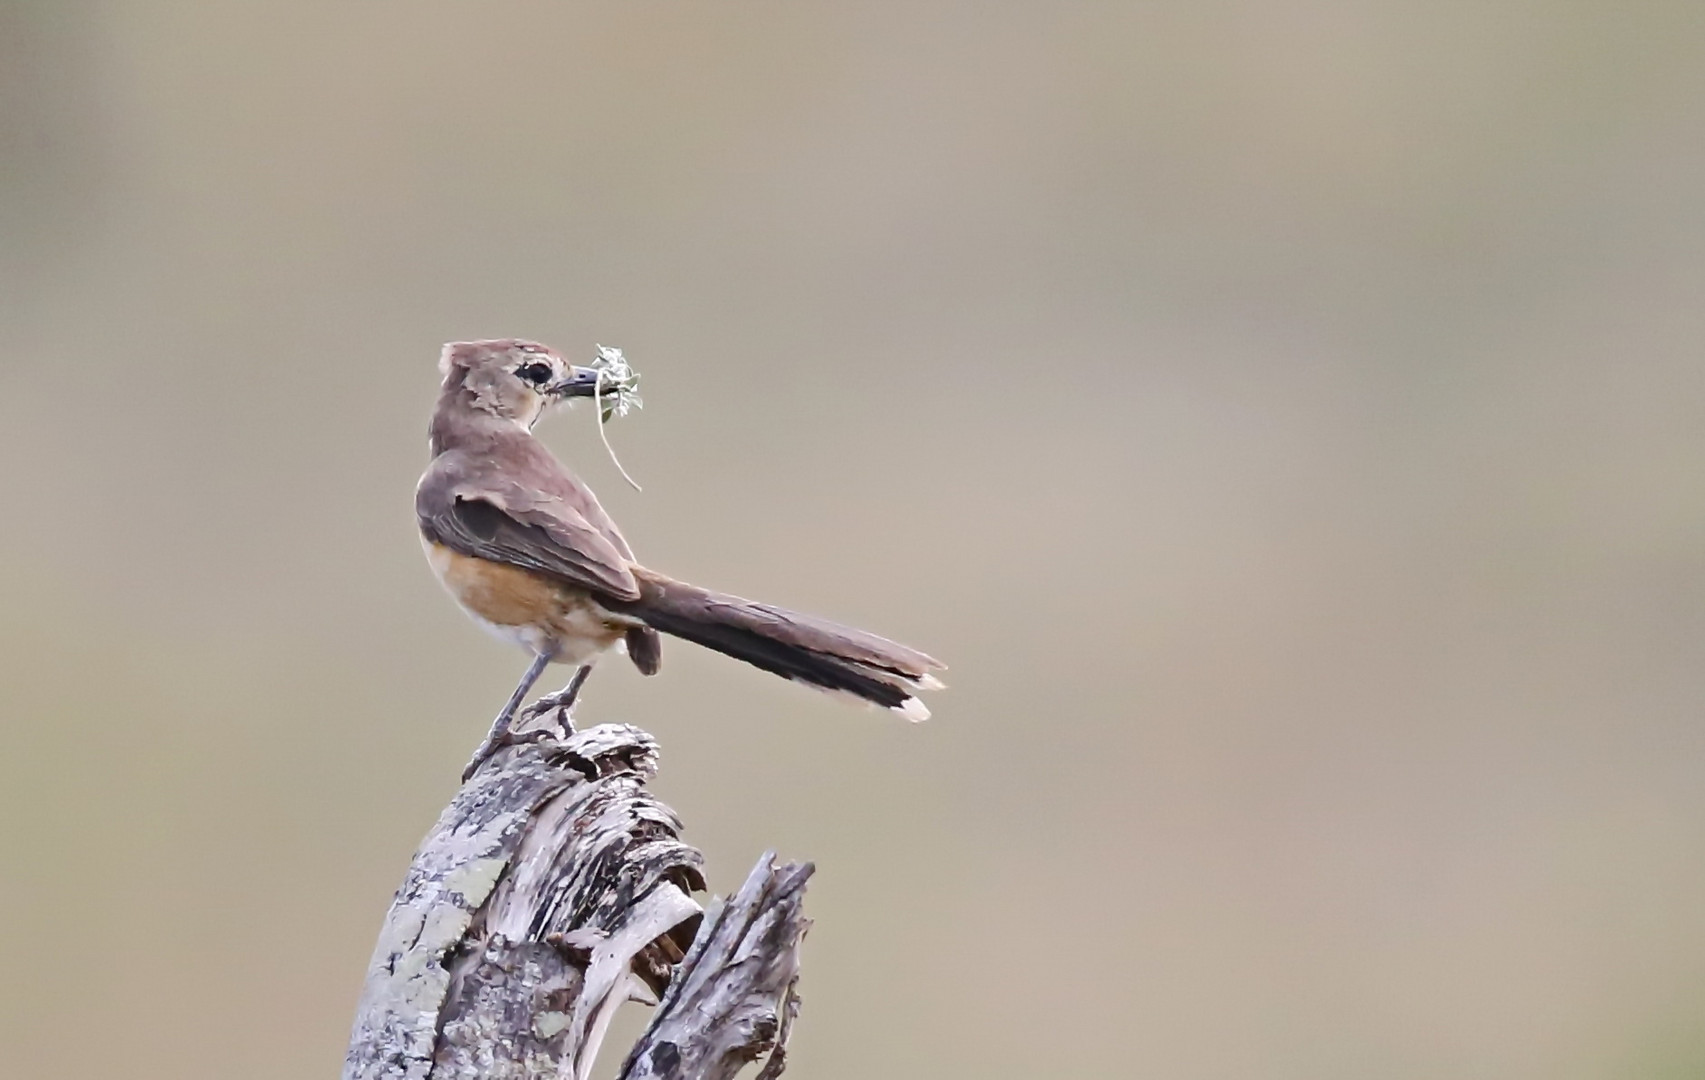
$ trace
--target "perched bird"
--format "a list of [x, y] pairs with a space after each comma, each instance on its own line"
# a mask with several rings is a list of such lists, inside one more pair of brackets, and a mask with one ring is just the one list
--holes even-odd
[[550, 662], [577, 665], [569, 685], [540, 704], [569, 707], [597, 658], [620, 644], [641, 673], [654, 674], [661, 664], [660, 632], [680, 637], [807, 686], [893, 710], [916, 722], [930, 715], [915, 693], [942, 686], [933, 673], [944, 666], [926, 654], [880, 637], [818, 618], [689, 585], [642, 566], [595, 496], [531, 432], [550, 406], [596, 393], [599, 371], [569, 364], [558, 352], [535, 342], [504, 339], [446, 344], [439, 363], [444, 382], [429, 427], [431, 461], [416, 490], [417, 519], [428, 560], [443, 585], [476, 622], [532, 652], [534, 658], [464, 775], [509, 738], [509, 726], [527, 692]]

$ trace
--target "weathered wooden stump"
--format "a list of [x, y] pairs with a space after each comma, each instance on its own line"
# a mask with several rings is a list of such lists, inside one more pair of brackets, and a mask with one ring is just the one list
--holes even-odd
[[344, 1071], [345, 1080], [533, 1080], [586, 1080], [612, 1016], [625, 1000], [659, 1004], [649, 1027], [627, 1057], [620, 1076], [637, 1080], [723, 1080], [767, 1054], [761, 1080], [780, 1075], [793, 1016], [801, 939], [809, 925], [801, 909], [811, 864], [776, 865], [772, 853], [761, 858], [737, 894], [705, 911], [688, 894], [704, 889], [701, 854], [680, 840], [678, 817], [644, 788], [657, 766], [657, 744], [647, 733], [627, 725], [603, 725], [575, 733], [560, 713], [528, 716], [516, 729], [529, 740], [494, 754], [469, 779], [422, 843], [384, 921], [357, 1012]]

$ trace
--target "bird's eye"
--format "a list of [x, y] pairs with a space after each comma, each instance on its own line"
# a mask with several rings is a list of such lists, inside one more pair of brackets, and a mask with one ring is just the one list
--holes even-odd
[[540, 386], [549, 381], [553, 373], [551, 366], [544, 363], [529, 363], [517, 369], [516, 374], [524, 380], [536, 386]]

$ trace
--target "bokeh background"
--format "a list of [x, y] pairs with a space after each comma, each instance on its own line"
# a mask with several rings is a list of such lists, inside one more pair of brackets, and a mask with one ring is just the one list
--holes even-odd
[[1632, 0], [1140, 3], [185, 2], [6, 0], [0, 7], [0, 680], [0, 1035], [8, 1077], [289, 1078], [335, 1075], [377, 923], [410, 855], [526, 658], [477, 632], [438, 590], [417, 550], [411, 507], [443, 340], [524, 334], [590, 358], [594, 341], [621, 345], [645, 377], [647, 408], [609, 433], [646, 493], [621, 485], [583, 408], [543, 431], [603, 496], [645, 560], [681, 577], [868, 625], [948, 659], [952, 686], [926, 726], [856, 711], [680, 644], [654, 681], [611, 663], [592, 681], [583, 716], [640, 723], [663, 740], [661, 790], [727, 891], [766, 846], [820, 863], [793, 1068], [799, 1077], [1681, 1078], [1705, 1073], [1705, 6]]

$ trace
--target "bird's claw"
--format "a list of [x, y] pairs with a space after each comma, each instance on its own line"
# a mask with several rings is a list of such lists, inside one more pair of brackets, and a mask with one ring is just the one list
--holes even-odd
[[530, 723], [555, 711], [555, 719], [565, 735], [575, 734], [572, 712], [579, 688], [575, 686], [544, 695], [521, 711], [521, 720], [525, 723]]
[[[542, 696], [529, 706], [515, 713], [516, 701], [512, 700], [494, 724], [488, 735], [463, 771], [462, 780], [465, 784], [486, 761], [501, 748], [552, 738], [552, 733], [532, 728], [534, 722], [554, 711], [561, 737], [573, 735], [576, 731], [572, 721], [572, 710], [581, 688], [590, 672], [590, 665], [580, 667], [568, 684], [559, 690]], [[524, 682], [515, 695], [517, 700], [529, 685], [530, 680]], [[518, 720], [521, 727], [529, 729], [518, 733], [513, 730]]]
[[547, 737], [547, 733], [539, 731], [515, 731], [507, 730], [489, 735], [482, 743], [463, 770], [461, 777], [463, 784], [471, 779], [481, 766], [501, 749], [539, 742]]

